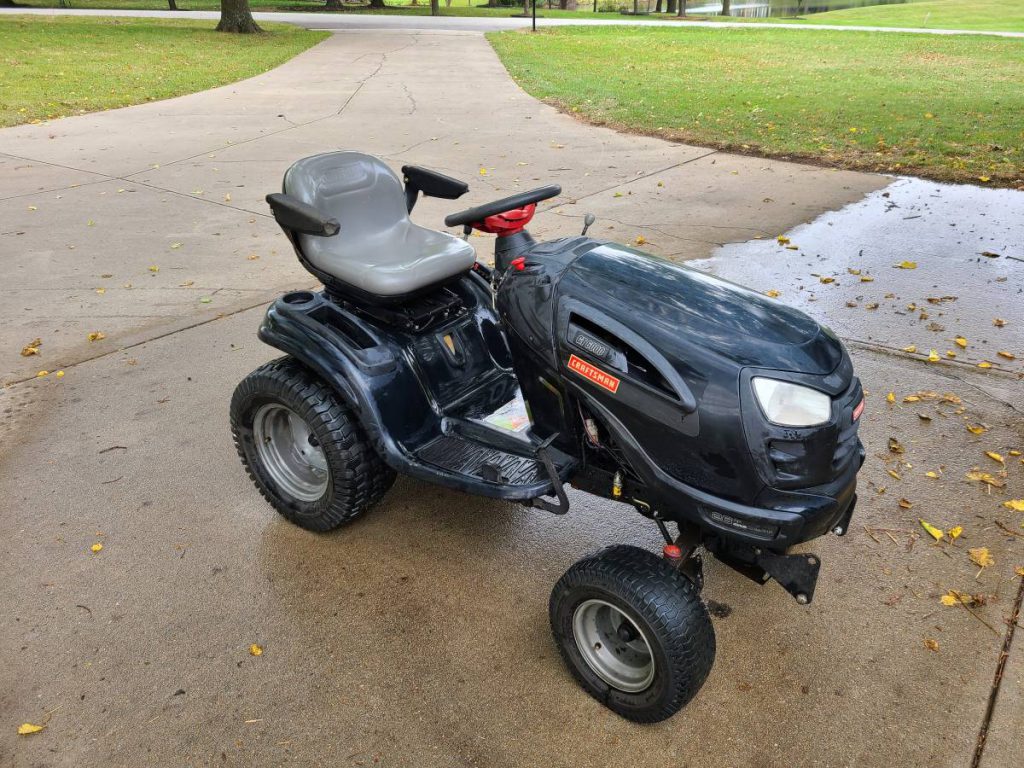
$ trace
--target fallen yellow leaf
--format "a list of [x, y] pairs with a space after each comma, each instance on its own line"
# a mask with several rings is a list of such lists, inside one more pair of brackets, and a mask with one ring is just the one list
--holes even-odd
[[1007, 501], [1003, 502], [1003, 506], [1009, 509], [1020, 512], [1024, 512], [1024, 499], [1012, 499]]
[[1005, 359], [1011, 360], [1015, 360], [1017, 358], [1014, 354], [1007, 351], [998, 351], [997, 354]]
[[836, 280], [832, 277], [822, 276], [818, 278], [821, 284], [829, 284], [834, 282]]
[[98, 553], [98, 552], [102, 551], [103, 547], [102, 543], [97, 542], [90, 546], [90, 551], [94, 553]]
[[986, 361], [981, 361], [983, 362], [978, 363], [977, 367], [984, 369], [988, 369], [992, 367], [992, 364]]
[[895, 470], [889, 469], [887, 471], [889, 475], [895, 479], [900, 480], [901, 480], [901, 477]]
[[894, 265], [896, 268], [905, 269], [909, 270], [916, 269], [917, 263], [913, 261], [906, 261], [906, 260]]
[[981, 471], [976, 468], [966, 473], [967, 480], [982, 482], [996, 488], [1003, 488], [1006, 482], [986, 472]]
[[635, 241], [636, 245], [644, 245], [647, 241], [645, 237], [641, 235], [637, 235], [639, 236], [636, 236]]
[[961, 602], [959, 595], [956, 591], [951, 590], [940, 597], [940, 600], [943, 605], [949, 607], [955, 605], [959, 602]]
[[42, 344], [41, 338], [36, 338], [23, 347], [21, 351], [21, 356], [28, 356], [39, 355], [39, 348]]
[[941, 540], [945, 537], [943, 531], [930, 524], [922, 519], [919, 518], [919, 522], [924, 529], [937, 541]]
[[894, 403], [895, 401], [895, 393], [890, 391], [886, 396], [886, 400], [890, 403]]
[[96, 341], [105, 339], [105, 333], [98, 331], [90, 332], [87, 337], [89, 341]]
[[49, 371], [45, 370], [41, 370], [37, 372], [36, 376], [40, 378], [48, 375]]
[[947, 531], [948, 536], [949, 535], [950, 539], [955, 541], [963, 532], [962, 526], [954, 526]]
[[982, 434], [987, 431], [986, 427], [982, 425], [977, 426], [967, 425], [967, 430], [973, 434], [978, 435]]
[[930, 352], [927, 359], [931, 362], [936, 362], [940, 360], [940, 356], [938, 355], [937, 351], [933, 349]]
[[986, 547], [968, 549], [969, 558], [977, 565], [982, 568], [994, 565], [995, 562], [989, 551]]
[[903, 351], [910, 353], [915, 353], [916, 351], [916, 345], [910, 345], [908, 346], [903, 348]]
[[993, 325], [996, 327], [1004, 327], [1006, 324], [1006, 320], [999, 318], [993, 318]]
[[1004, 459], [1002, 455], [996, 452], [992, 451], [985, 451], [985, 455], [991, 459], [999, 463], [1003, 464], [1005, 463]]
[[908, 509], [912, 508], [913, 504], [909, 500], [905, 498], [901, 498], [898, 502], [899, 506], [904, 509]]
[[940, 647], [938, 641], [930, 638], [924, 641], [925, 647], [929, 650], [933, 652], [939, 652]]
[[957, 346], [962, 348], [966, 348], [968, 343], [965, 337], [959, 336], [953, 339]]
[[17, 730], [18, 735], [22, 735], [23, 736], [37, 733], [43, 730], [47, 726], [43, 725], [38, 725], [26, 722], [20, 725]]
[[930, 478], [933, 479], [937, 479], [939, 478], [939, 474], [933, 471], [929, 471], [925, 473], [925, 476]]
[[249, 651], [250, 655], [260, 657], [263, 653], [263, 647], [260, 645], [254, 643], [249, 646]]
[[785, 245], [790, 243], [790, 239], [782, 235], [777, 236], [777, 242], [781, 245]]
[[771, 298], [776, 298], [780, 295], [780, 291], [773, 289], [764, 292], [765, 295]]

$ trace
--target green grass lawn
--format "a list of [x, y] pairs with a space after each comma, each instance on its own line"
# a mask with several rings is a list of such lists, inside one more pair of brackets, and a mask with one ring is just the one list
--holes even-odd
[[327, 33], [313, 32], [282, 24], [264, 25], [265, 35], [231, 35], [214, 32], [212, 21], [170, 21], [126, 18], [11, 16], [0, 17], [0, 127], [130, 105], [208, 89], [267, 71], [326, 37]]
[[1024, 2], [1020, 0], [926, 0], [897, 4], [871, 6], [807, 15], [804, 20], [808, 23], [919, 28], [1006, 31], [1024, 31]]
[[691, 143], [770, 156], [806, 159], [842, 167], [913, 174], [943, 180], [1024, 186], [1024, 47], [1019, 40], [975, 37], [936, 37], [896, 33], [810, 32], [782, 29], [575, 28], [526, 34], [515, 31], [488, 35], [509, 72], [529, 93], [592, 122]]

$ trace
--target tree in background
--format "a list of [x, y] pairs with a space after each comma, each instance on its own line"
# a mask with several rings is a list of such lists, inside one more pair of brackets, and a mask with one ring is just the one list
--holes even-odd
[[248, 0], [221, 0], [221, 16], [220, 21], [216, 28], [217, 31], [236, 33], [256, 33], [262, 31], [253, 19]]
[[721, 16], [731, 16], [730, 0], [722, 0], [722, 7]]

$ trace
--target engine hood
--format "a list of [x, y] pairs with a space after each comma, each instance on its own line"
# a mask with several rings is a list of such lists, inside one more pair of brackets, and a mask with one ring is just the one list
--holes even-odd
[[844, 357], [839, 339], [807, 315], [752, 290], [687, 267], [621, 245], [605, 243], [591, 249], [573, 261], [560, 283], [577, 283], [589, 289], [591, 301], [659, 347], [674, 346], [681, 353], [692, 344], [738, 365], [825, 376], [834, 370]]

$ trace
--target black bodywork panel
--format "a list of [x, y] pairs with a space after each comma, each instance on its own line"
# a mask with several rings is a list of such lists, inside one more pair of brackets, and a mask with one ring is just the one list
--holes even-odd
[[[332, 385], [356, 412], [379, 453], [396, 470], [455, 489], [492, 497], [526, 501], [561, 490], [551, 475], [587, 491], [633, 504], [642, 512], [695, 530], [720, 553], [739, 546], [777, 552], [848, 523], [855, 500], [856, 474], [864, 458], [853, 413], [863, 396], [848, 355], [834, 335], [802, 313], [735, 284], [626, 247], [579, 236], [542, 243], [519, 235], [497, 243], [502, 257], [493, 273], [481, 266], [442, 288], [452, 296], [426, 295], [424, 303], [444, 308], [413, 324], [397, 322], [379, 307], [324, 293], [295, 292], [273, 303], [260, 330], [260, 338], [303, 362]], [[769, 424], [755, 400], [750, 381], [757, 374], [815, 387], [833, 397], [833, 414], [827, 424], [799, 430]], [[511, 400], [521, 388], [533, 423], [529, 440], [480, 423], [480, 419]], [[548, 442], [549, 470], [537, 445]], [[599, 424], [596, 443], [583, 424]]]

